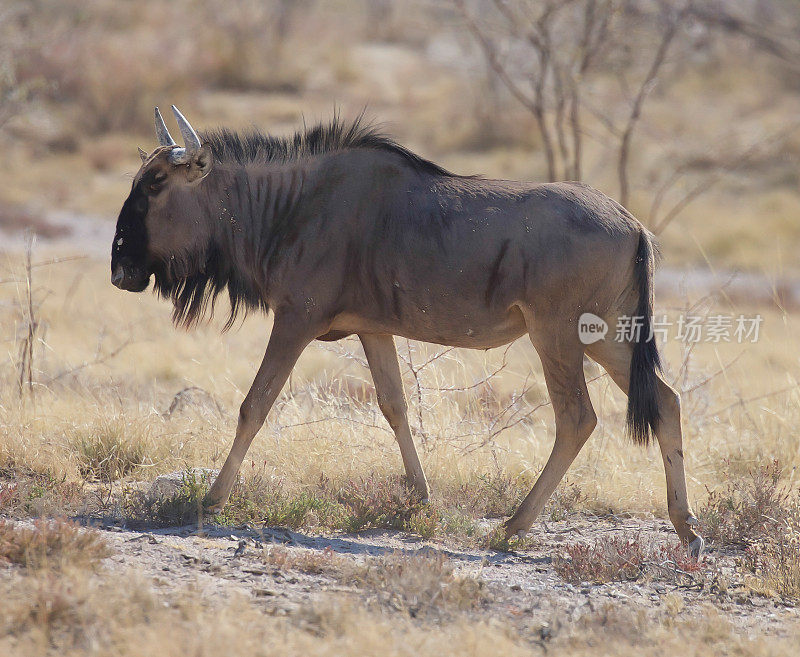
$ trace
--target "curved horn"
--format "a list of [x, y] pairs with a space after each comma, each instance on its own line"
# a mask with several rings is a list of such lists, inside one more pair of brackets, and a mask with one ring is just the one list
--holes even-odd
[[170, 134], [163, 119], [158, 107], [155, 107], [155, 125], [156, 135], [160, 145], [163, 146], [174, 146], [176, 143]]
[[190, 124], [176, 107], [175, 105], [172, 105], [172, 110], [176, 119], [185, 144], [185, 149], [187, 153], [191, 153], [201, 148], [201, 144], [200, 139]]

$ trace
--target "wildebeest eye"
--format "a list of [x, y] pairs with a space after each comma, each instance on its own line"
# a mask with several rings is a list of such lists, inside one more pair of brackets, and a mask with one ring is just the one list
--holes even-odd
[[163, 182], [166, 180], [166, 174], [160, 173], [154, 177], [152, 181], [147, 184], [147, 190], [148, 194], [152, 195], [156, 195], [161, 191]]

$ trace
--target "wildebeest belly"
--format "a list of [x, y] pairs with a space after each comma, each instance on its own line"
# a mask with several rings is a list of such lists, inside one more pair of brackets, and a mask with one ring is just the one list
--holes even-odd
[[331, 333], [342, 332], [346, 334], [355, 333], [386, 333], [420, 341], [458, 347], [485, 349], [501, 346], [514, 340], [526, 333], [526, 327], [521, 311], [515, 306], [506, 311], [497, 313], [477, 312], [459, 314], [419, 309], [400, 319], [394, 318], [381, 318], [359, 313], [342, 313], [336, 317], [330, 327]]

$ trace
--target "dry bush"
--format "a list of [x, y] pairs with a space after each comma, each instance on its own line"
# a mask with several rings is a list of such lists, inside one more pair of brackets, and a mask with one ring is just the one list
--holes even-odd
[[378, 478], [371, 476], [347, 482], [336, 494], [337, 499], [347, 510], [349, 518], [347, 527], [351, 532], [371, 528], [403, 529], [406, 523], [421, 507], [419, 500], [415, 498], [414, 493], [406, 486], [403, 477]]
[[714, 542], [734, 546], [745, 546], [762, 539], [774, 537], [782, 532], [784, 523], [798, 503], [794, 498], [790, 490], [781, 484], [783, 469], [777, 460], [769, 464], [751, 469], [746, 476], [729, 479], [721, 490], [709, 491], [707, 501], [699, 510], [698, 514], [701, 521], [704, 535]]
[[448, 496], [453, 503], [459, 502], [471, 510], [474, 518], [498, 518], [510, 515], [530, 489], [532, 484], [527, 477], [512, 477], [500, 470], [489, 474], [478, 476], [474, 481], [463, 484]]
[[744, 570], [753, 574], [755, 578], [748, 581], [750, 587], [758, 592], [769, 595], [776, 594], [794, 600], [800, 599], [800, 508], [794, 508], [794, 517], [784, 519], [770, 538], [748, 546], [742, 565]]
[[72, 522], [61, 519], [36, 519], [30, 528], [11, 521], [0, 521], [0, 560], [34, 569], [49, 568], [63, 568], [67, 566], [87, 567], [95, 565], [111, 554], [111, 550], [95, 531], [87, 530]]
[[634, 537], [605, 536], [596, 540], [592, 544], [577, 543], [566, 546], [563, 553], [555, 557], [553, 563], [555, 570], [566, 580], [573, 583], [585, 582], [600, 583], [637, 580], [649, 573], [655, 576], [676, 578], [700, 571], [702, 567], [698, 561], [688, 556], [684, 547], [679, 544], [666, 544], [643, 540], [642, 535]]
[[82, 485], [78, 482], [56, 478], [45, 472], [36, 472], [29, 468], [16, 466], [12, 463], [7, 463], [0, 470], [0, 514], [9, 517], [21, 517], [35, 515], [64, 515], [75, 512], [84, 505], [85, 496]]
[[194, 522], [202, 524], [203, 512], [202, 502], [212, 483], [204, 472], [198, 476], [193, 469], [184, 474], [180, 485], [175, 493], [168, 495], [151, 497], [147, 492], [133, 488], [124, 488], [122, 496], [121, 505], [123, 515], [131, 522], [137, 524], [152, 524], [164, 526], [182, 525]]
[[341, 556], [328, 547], [320, 551], [308, 549], [291, 549], [281, 546], [270, 545], [264, 548], [259, 555], [259, 560], [265, 564], [283, 570], [291, 570], [311, 574], [324, 574], [341, 580], [350, 578], [350, 573], [362, 570], [362, 565], [351, 559]]

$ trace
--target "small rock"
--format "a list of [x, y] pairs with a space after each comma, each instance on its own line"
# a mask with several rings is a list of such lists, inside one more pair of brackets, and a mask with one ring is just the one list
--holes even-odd
[[510, 586], [510, 589], [514, 591], [521, 591], [522, 587], [518, 584], [514, 584]]
[[206, 483], [210, 485], [219, 472], [218, 470], [206, 468], [192, 468], [188, 470], [174, 472], [157, 477], [146, 494], [149, 499], [156, 499], [173, 496], [177, 493], [187, 480], [189, 481], [193, 480], [198, 483]]
[[549, 625], [546, 623], [540, 627], [539, 632], [539, 636], [542, 641], [549, 641], [552, 637], [552, 631]]
[[259, 576], [268, 574], [267, 573], [267, 571], [263, 569], [257, 568], [244, 568], [243, 567], [242, 572]]

